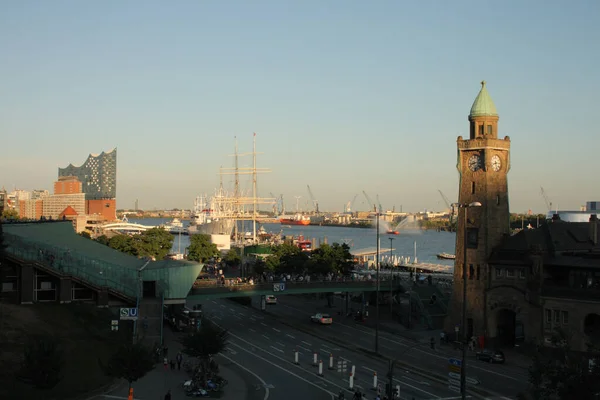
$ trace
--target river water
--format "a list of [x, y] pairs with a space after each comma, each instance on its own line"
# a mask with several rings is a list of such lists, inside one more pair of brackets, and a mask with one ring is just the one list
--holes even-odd
[[[384, 233], [380, 234], [380, 244], [382, 250], [390, 250], [390, 238], [393, 238], [392, 243], [393, 252], [394, 256], [414, 257], [414, 246], [416, 241], [416, 254], [419, 262], [441, 264], [453, 266], [454, 262], [450, 260], [440, 260], [435, 256], [440, 253], [455, 254], [455, 233], [445, 232], [439, 232], [432, 230], [400, 230], [400, 235], [388, 235]], [[345, 243], [349, 245], [352, 253], [362, 250], [375, 250], [377, 243], [376, 229], [341, 227], [312, 226], [286, 226], [278, 224], [261, 224], [266, 231], [272, 233], [283, 233], [283, 235], [297, 236], [301, 235], [309, 240], [316, 239], [317, 243], [323, 243], [326, 237], [328, 243]], [[190, 245], [189, 237], [184, 235], [176, 235], [173, 246], [173, 252], [182, 252]], [[171, 221], [171, 219], [159, 218], [130, 220], [130, 222], [150, 226], [157, 226]], [[245, 222], [244, 231], [252, 231], [252, 222]], [[385, 262], [386, 255], [382, 255], [382, 262]], [[184, 221], [185, 226], [190, 221]]]

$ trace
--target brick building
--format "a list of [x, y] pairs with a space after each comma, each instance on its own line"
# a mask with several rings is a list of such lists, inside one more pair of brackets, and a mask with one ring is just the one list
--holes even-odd
[[[457, 328], [461, 333], [482, 338], [486, 346], [511, 345], [520, 340], [549, 344], [552, 333], [556, 328], [561, 328], [570, 334], [572, 349], [584, 351], [589, 342], [600, 339], [600, 246], [598, 240], [598, 219], [593, 214], [588, 222], [563, 222], [557, 217], [538, 229], [524, 230], [510, 237], [507, 176], [510, 166], [510, 138], [498, 139], [498, 114], [483, 81], [481, 90], [475, 100], [468, 118], [470, 125], [469, 139], [458, 138], [459, 204], [463, 206], [459, 208], [453, 293], [445, 323], [445, 330], [452, 333]], [[466, 326], [462, 325], [463, 271], [466, 275]]]

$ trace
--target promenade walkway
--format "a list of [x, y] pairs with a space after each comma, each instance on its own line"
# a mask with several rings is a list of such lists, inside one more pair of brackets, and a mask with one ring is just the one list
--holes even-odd
[[[156, 368], [141, 379], [133, 384], [135, 400], [163, 400], [167, 391], [171, 389], [172, 400], [189, 400], [185, 393], [182, 384], [188, 379], [188, 375], [183, 369], [179, 370], [165, 370], [161, 364], [157, 364]], [[229, 382], [220, 398], [222, 400], [262, 400], [264, 396], [264, 390], [256, 390], [256, 380], [227, 358], [220, 356], [216, 356], [220, 369], [220, 375]], [[128, 385], [125, 381], [121, 386], [106, 393], [92, 397], [86, 400], [126, 400], [128, 393]], [[166, 329], [165, 334], [165, 343], [168, 348], [168, 357], [174, 359], [181, 346], [178, 340], [178, 335]], [[184, 362], [188, 358], [184, 355]]]

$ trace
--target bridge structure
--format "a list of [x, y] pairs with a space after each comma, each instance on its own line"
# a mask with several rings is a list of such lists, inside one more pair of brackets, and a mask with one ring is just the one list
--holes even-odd
[[131, 223], [124, 221], [119, 221], [121, 222], [110, 223], [97, 226], [98, 229], [104, 231], [104, 232], [109, 231], [115, 232], [130, 233], [137, 233], [145, 231], [156, 227], [154, 226], [149, 226], [135, 223]]

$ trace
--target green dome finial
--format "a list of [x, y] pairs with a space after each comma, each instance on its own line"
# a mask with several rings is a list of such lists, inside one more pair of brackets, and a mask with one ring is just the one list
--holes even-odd
[[481, 89], [474, 102], [471, 108], [469, 116], [471, 117], [486, 116], [498, 116], [496, 108], [486, 88], [486, 82], [484, 79], [481, 83]]

